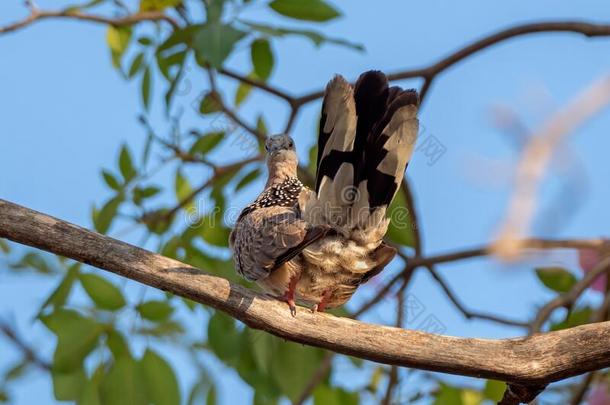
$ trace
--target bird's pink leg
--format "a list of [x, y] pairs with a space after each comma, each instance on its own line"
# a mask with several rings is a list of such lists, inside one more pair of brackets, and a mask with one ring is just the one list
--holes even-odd
[[332, 289], [331, 291], [330, 289], [325, 291], [319, 303], [314, 305], [312, 309], [312, 313], [319, 312], [324, 312], [325, 309], [332, 294]]
[[300, 275], [294, 275], [290, 280], [288, 288], [281, 299], [288, 303], [292, 317], [296, 317], [296, 311], [295, 298], [296, 286], [300, 278]]

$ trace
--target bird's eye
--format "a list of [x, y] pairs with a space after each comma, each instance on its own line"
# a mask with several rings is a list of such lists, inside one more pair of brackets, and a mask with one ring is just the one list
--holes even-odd
[[291, 149], [294, 145], [293, 141], [289, 141], [288, 145]]

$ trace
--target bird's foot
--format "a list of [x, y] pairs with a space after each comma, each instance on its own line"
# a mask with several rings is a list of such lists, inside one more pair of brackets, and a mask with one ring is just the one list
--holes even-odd
[[284, 294], [281, 299], [287, 303], [289, 307], [292, 317], [296, 317], [296, 309], [295, 298], [296, 286], [298, 281], [300, 277], [298, 276], [293, 276], [290, 281], [288, 289]]
[[332, 294], [332, 290], [326, 290], [323, 295], [322, 298], [319, 303], [315, 304], [312, 308], [312, 313], [320, 312], [324, 312]]

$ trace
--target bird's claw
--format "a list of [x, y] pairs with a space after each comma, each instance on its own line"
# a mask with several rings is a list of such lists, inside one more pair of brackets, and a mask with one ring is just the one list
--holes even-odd
[[294, 303], [289, 303], [289, 306], [291, 315], [293, 318], [296, 317], [296, 305], [295, 307]]

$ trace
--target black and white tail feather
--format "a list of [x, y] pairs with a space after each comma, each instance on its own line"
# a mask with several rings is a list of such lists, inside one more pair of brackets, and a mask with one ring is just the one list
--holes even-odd
[[343, 77], [337, 75], [327, 86], [323, 103], [318, 143], [317, 171], [315, 193], [303, 207], [303, 218], [314, 225], [328, 225], [345, 238], [352, 239], [367, 250], [378, 246], [386, 232], [389, 221], [386, 217], [386, 211], [401, 184], [405, 170], [413, 152], [418, 130], [417, 110], [419, 101], [417, 92], [389, 86], [386, 76], [380, 71], [369, 71], [361, 75], [353, 88]]

